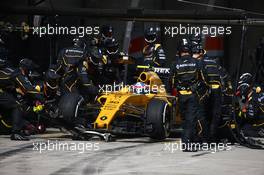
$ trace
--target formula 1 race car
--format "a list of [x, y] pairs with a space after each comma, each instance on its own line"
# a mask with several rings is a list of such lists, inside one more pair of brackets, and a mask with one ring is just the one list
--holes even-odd
[[176, 97], [167, 95], [165, 87], [158, 75], [153, 71], [143, 71], [139, 76], [136, 84], [129, 86], [125, 86], [121, 85], [117, 87], [110, 92], [107, 91], [97, 98], [97, 104], [86, 104], [84, 98], [78, 94], [67, 94], [61, 98], [59, 105], [59, 109], [61, 113], [63, 120], [68, 123], [73, 123], [76, 118], [80, 118], [85, 119], [86, 123], [85, 128], [81, 128], [75, 127], [75, 135], [77, 131], [79, 136], [84, 136], [81, 138], [89, 138], [96, 135], [108, 141], [111, 141], [112, 136], [121, 135], [137, 135], [146, 136], [156, 140], [162, 140], [168, 137], [171, 127], [176, 120]]

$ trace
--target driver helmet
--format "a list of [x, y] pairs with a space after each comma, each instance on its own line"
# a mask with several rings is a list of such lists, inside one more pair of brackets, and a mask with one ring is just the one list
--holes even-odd
[[145, 83], [141, 82], [138, 82], [132, 86], [133, 90], [133, 93], [138, 94], [147, 94], [149, 92], [149, 88]]

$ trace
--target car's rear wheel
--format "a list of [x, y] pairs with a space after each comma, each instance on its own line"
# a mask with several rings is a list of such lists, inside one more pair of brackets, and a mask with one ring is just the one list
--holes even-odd
[[84, 101], [83, 97], [79, 94], [75, 93], [68, 93], [61, 97], [59, 104], [59, 109], [60, 113], [63, 117], [63, 119], [64, 121], [72, 123], [75, 119], [75, 118], [79, 116], [80, 111], [80, 107], [84, 105]]
[[146, 113], [147, 123], [152, 125], [151, 133], [150, 131], [149, 134], [150, 138], [157, 140], [163, 140], [169, 136], [170, 128], [170, 108], [168, 102], [167, 102], [163, 100], [154, 98], [149, 103], [147, 107]]

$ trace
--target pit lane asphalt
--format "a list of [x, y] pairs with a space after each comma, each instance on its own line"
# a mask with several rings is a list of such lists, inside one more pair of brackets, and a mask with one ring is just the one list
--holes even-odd
[[[215, 151], [201, 151], [193, 153], [185, 153], [179, 150], [173, 151], [166, 146], [179, 143], [179, 138], [170, 138], [163, 142], [156, 142], [154, 143], [147, 138], [122, 138], [118, 139], [114, 142], [106, 142], [95, 139], [91, 141], [73, 141], [57, 131], [49, 131], [48, 134], [36, 135], [28, 142], [10, 141], [9, 136], [5, 135], [0, 136], [0, 175], [11, 174], [65, 174], [103, 174], [112, 175], [135, 174], [179, 174], [183, 175], [196, 174], [209, 174], [217, 175], [219, 174], [262, 175], [264, 174], [264, 151], [250, 149], [236, 145], [232, 146], [231, 150], [218, 151], [215, 153], [211, 153]], [[74, 145], [82, 145], [79, 149], [73, 146], [72, 149], [57, 149], [63, 146], [48, 150], [47, 148], [40, 153], [39, 149], [37, 150], [33, 143], [46, 143], [44, 144], [52, 143]], [[90, 145], [86, 150], [82, 149], [84, 144]]]

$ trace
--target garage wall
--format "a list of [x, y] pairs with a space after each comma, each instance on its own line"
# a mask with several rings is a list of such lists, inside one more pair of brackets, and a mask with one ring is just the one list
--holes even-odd
[[[256, 67], [255, 62], [254, 60], [250, 59], [250, 56], [254, 51], [259, 41], [260, 37], [264, 35], [264, 27], [248, 27], [245, 44], [244, 57], [244, 61], [242, 62], [243, 64], [241, 72], [245, 72], [249, 71], [253, 73], [254, 73]], [[240, 47], [241, 31], [241, 27], [234, 27], [232, 37], [228, 38], [227, 47], [229, 48], [227, 57], [228, 67], [231, 68], [235, 67], [237, 65], [237, 61], [239, 57]], [[240, 0], [231, 0], [233, 1], [228, 1], [228, 3], [229, 7], [233, 7], [245, 9], [251, 11], [259, 12], [264, 13], [263, 9], [264, 5], [264, 1], [259, 0], [249, 1], [245, 1], [241, 2]], [[230, 69], [234, 76], [235, 72]]]

